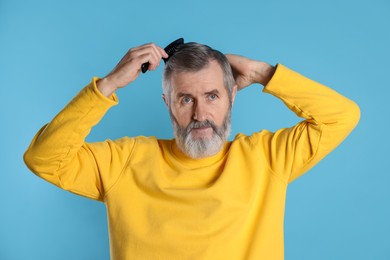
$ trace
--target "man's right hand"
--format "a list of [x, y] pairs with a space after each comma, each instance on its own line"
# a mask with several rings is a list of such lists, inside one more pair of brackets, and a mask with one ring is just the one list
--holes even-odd
[[108, 97], [112, 95], [118, 88], [122, 88], [134, 81], [140, 75], [141, 69], [142, 64], [149, 62], [148, 70], [155, 70], [159, 65], [161, 61], [162, 57], [167, 58], [168, 54], [160, 47], [152, 43], [141, 45], [141, 46], [130, 49], [111, 72], [106, 76], [97, 82], [97, 87], [101, 92], [104, 95]]

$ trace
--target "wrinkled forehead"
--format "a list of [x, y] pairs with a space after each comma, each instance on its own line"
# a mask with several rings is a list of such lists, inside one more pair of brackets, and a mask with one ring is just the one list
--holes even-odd
[[171, 91], [174, 92], [185, 90], [193, 92], [194, 91], [205, 91], [210, 88], [216, 89], [225, 90], [223, 70], [217, 61], [211, 60], [206, 66], [201, 69], [197, 71], [180, 71], [172, 73], [171, 78]]

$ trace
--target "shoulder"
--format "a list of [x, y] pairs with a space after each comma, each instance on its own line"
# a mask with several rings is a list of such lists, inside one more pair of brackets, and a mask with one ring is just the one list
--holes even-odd
[[244, 144], [255, 145], [260, 143], [272, 137], [274, 133], [268, 130], [261, 130], [261, 131], [250, 134], [252, 135], [247, 135], [242, 133], [238, 133], [234, 138], [232, 142], [235, 143], [240, 143]]
[[134, 148], [145, 147], [149, 147], [158, 146], [158, 141], [159, 141], [156, 137], [152, 136], [148, 137], [144, 136], [140, 136], [132, 137], [125, 136], [114, 140], [108, 139], [104, 142], [101, 143], [103, 144], [107, 144], [112, 148], [123, 150], [133, 150]]

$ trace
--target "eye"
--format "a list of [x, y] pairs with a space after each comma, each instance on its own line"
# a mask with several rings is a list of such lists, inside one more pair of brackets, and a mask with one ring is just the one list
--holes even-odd
[[215, 94], [210, 94], [209, 97], [210, 101], [211, 99], [212, 101], [217, 99], [219, 97]]
[[184, 104], [188, 104], [192, 102], [194, 100], [190, 97], [183, 97], [182, 102]]

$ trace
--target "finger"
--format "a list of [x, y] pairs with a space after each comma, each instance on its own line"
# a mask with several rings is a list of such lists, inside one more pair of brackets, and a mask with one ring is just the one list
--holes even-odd
[[[134, 48], [133, 53], [131, 56], [132, 60], [138, 56], [142, 56], [146, 54], [150, 54], [150, 59], [145, 63], [141, 65], [143, 69], [141, 70], [145, 73], [146, 69], [152, 70], [155, 70], [157, 66], [159, 66], [162, 57], [167, 55], [166, 54], [164, 50], [160, 47], [152, 43], [140, 46], [136, 48]], [[147, 66], [149, 67], [144, 67]]]
[[151, 60], [149, 62], [149, 66], [150, 70], [155, 70], [160, 63], [162, 56], [157, 47], [157, 46], [153, 45], [155, 46], [150, 46], [152, 47], [151, 56]]
[[151, 44], [145, 44], [147, 45], [140, 46], [140, 49], [148, 50], [146, 49], [151, 48], [156, 55], [156, 62], [157, 60], [159, 65], [160, 63], [161, 58], [168, 58], [169, 55], [166, 53], [164, 49], [157, 45], [153, 43], [149, 43]]
[[169, 55], [166, 53], [164, 49], [158, 46], [157, 47], [159, 51], [162, 56], [162, 57], [167, 58], [168, 58]]
[[164, 50], [160, 47], [154, 44], [150, 46], [151, 50], [151, 58], [149, 61], [149, 70], [154, 70], [160, 65], [162, 57], [166, 57], [167, 55]]
[[132, 61], [134, 62], [138, 65], [135, 66], [139, 67], [140, 70], [142, 66], [142, 65], [146, 63], [148, 63], [148, 69], [150, 70], [154, 70], [159, 64], [161, 60], [161, 58], [150, 52], [146, 53], [145, 53], [139, 56], [135, 59]]
[[231, 65], [236, 64], [238, 61], [239, 63], [240, 58], [241, 58], [243, 57], [233, 54], [227, 54], [225, 55]]
[[167, 56], [166, 52], [162, 48], [157, 45], [153, 43], [149, 43], [147, 44], [146, 44], [136, 47], [132, 49], [134, 52], [138, 52], [144, 53], [146, 51], [154, 51], [159, 54], [157, 55], [163, 57], [167, 57]]

